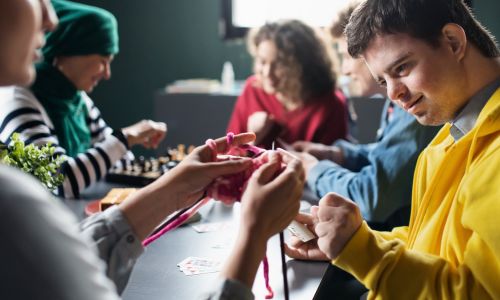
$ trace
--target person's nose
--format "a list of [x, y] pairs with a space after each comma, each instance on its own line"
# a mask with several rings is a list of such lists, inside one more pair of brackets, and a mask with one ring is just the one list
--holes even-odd
[[110, 63], [106, 63], [104, 66], [103, 75], [103, 77], [105, 80], [109, 80], [111, 77], [111, 70]]
[[40, 0], [40, 2], [42, 10], [42, 30], [45, 31], [53, 31], [57, 25], [59, 20], [50, 1], [51, 0]]
[[264, 64], [262, 67], [261, 71], [263, 76], [268, 77], [270, 77], [272, 73], [272, 65], [270, 64]]
[[408, 97], [409, 93], [408, 89], [405, 84], [398, 80], [388, 80], [386, 81], [387, 87], [387, 94], [390, 99], [397, 101], [405, 102]]
[[343, 60], [341, 64], [341, 71], [343, 75], [350, 76], [351, 74], [351, 65], [349, 61], [345, 60]]
[[352, 75], [353, 66], [354, 62], [355, 62], [353, 58], [352, 58], [347, 54], [345, 54], [341, 56], [341, 71], [343, 75], [350, 76]]

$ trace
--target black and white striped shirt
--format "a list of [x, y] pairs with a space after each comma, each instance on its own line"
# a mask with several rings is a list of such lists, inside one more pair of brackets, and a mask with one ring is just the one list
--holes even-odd
[[63, 185], [55, 191], [57, 195], [67, 198], [77, 198], [82, 190], [104, 177], [109, 170], [115, 165], [119, 168], [134, 158], [132, 153], [128, 150], [127, 142], [121, 131], [115, 131], [107, 125], [101, 116], [100, 112], [91, 99], [84, 92], [83, 96], [90, 115], [87, 121], [91, 134], [91, 148], [73, 158], [66, 155], [66, 150], [59, 146], [59, 140], [55, 133], [53, 125], [46, 111], [30, 90], [22, 87], [9, 87], [0, 89], [0, 141], [6, 144], [10, 143], [13, 133], [18, 132], [25, 144], [33, 144], [41, 146], [49, 143], [56, 148], [55, 155], [67, 156], [62, 166], [62, 172], [65, 177]]

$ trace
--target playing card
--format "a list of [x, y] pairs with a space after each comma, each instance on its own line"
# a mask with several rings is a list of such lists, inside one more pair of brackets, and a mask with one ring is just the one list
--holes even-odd
[[220, 266], [221, 262], [217, 260], [209, 258], [193, 257], [188, 257], [180, 263], [178, 265], [179, 267], [192, 266], [196, 266], [202, 268], [212, 268]]
[[315, 234], [310, 231], [305, 225], [293, 220], [289, 226], [287, 227], [290, 232], [294, 235], [298, 237], [302, 242], [307, 242], [316, 238]]
[[177, 264], [180, 269], [184, 274], [189, 275], [195, 275], [208, 273], [219, 272], [221, 268], [221, 262], [217, 260], [209, 258], [189, 257]]
[[180, 269], [184, 274], [189, 276], [193, 275], [197, 275], [209, 273], [219, 272], [221, 270], [217, 269], [208, 269], [200, 268], [193, 266], [189, 266], [191, 267], [188, 267]]

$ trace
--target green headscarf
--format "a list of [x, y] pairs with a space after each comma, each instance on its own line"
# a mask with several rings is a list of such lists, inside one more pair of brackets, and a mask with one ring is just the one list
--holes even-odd
[[61, 147], [65, 148], [67, 155], [73, 157], [80, 153], [84, 152], [90, 147], [91, 141], [90, 131], [87, 125], [87, 120], [89, 115], [81, 91], [77, 90], [73, 83], [64, 76], [53, 64], [54, 58], [61, 56], [69, 56], [98, 54], [106, 56], [118, 53], [118, 36], [117, 23], [115, 17], [107, 11], [99, 8], [63, 0], [51, 0], [60, 22], [56, 29], [46, 35], [46, 44], [43, 48], [44, 61], [36, 65], [37, 77], [31, 89], [47, 111], [52, 122]]

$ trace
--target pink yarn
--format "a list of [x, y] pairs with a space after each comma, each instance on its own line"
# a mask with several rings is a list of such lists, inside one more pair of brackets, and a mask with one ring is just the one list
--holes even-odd
[[166, 226], [155, 234], [152, 235], [145, 239], [142, 243], [145, 248], [147, 246], [157, 239], [169, 231], [174, 229], [183, 224], [186, 220], [192, 216], [205, 204], [211, 199], [207, 197], [204, 198], [204, 199], [199, 202], [188, 211], [187, 211], [181, 215], [171, 223]]
[[[224, 155], [216, 157], [216, 161], [237, 160], [242, 158], [240, 157], [248, 157], [253, 158], [253, 163], [251, 167], [244, 171], [236, 174], [222, 176], [214, 180], [208, 188], [207, 191], [207, 195], [226, 204], [230, 205], [236, 201], [240, 201], [248, 180], [254, 171], [258, 169], [262, 165], [268, 161], [268, 155], [263, 155], [267, 150], [248, 144], [233, 146], [231, 145], [234, 139], [234, 134], [228, 132], [227, 137], [227, 142], [229, 148]], [[212, 140], [207, 140], [206, 145], [215, 150], [214, 141]]]
[[267, 257], [267, 254], [262, 261], [263, 265], [263, 273], [265, 281], [265, 285], [268, 292], [268, 293], [265, 297], [265, 299], [272, 299], [274, 296], [274, 291], [273, 291], [269, 281], [269, 265]]
[[234, 133], [230, 132], [228, 132], [226, 136], [226, 140], [228, 145], [232, 145], [232, 143], [234, 139]]

